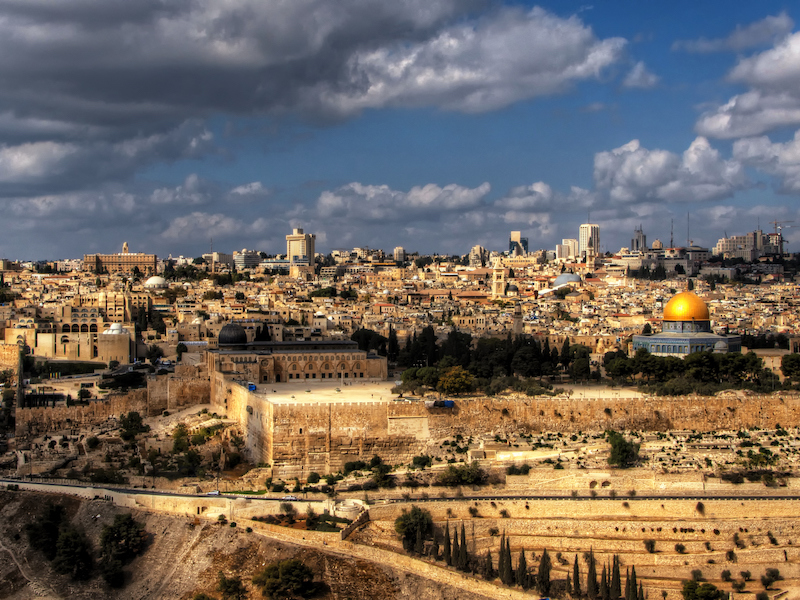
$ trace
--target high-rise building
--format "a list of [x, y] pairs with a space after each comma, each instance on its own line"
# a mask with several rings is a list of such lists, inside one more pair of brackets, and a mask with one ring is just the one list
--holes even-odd
[[485, 266], [488, 260], [488, 254], [487, 249], [479, 245], [475, 245], [477, 246], [473, 246], [469, 254], [469, 262], [470, 266], [475, 267], [481, 267]]
[[233, 263], [237, 270], [250, 269], [258, 267], [262, 259], [260, 254], [258, 251], [243, 249], [237, 252], [235, 251], [233, 255]]
[[528, 251], [528, 237], [522, 237], [520, 231], [512, 231], [510, 235], [509, 244], [509, 253], [512, 255], [526, 255]]
[[599, 255], [600, 246], [599, 239], [599, 225], [595, 224], [588, 223], [584, 224], [581, 224], [579, 230], [579, 252], [581, 256], [590, 256], [595, 257]]
[[402, 246], [394, 247], [393, 255], [395, 262], [401, 262], [405, 261], [405, 251]]
[[570, 259], [574, 259], [578, 256], [579, 248], [578, 240], [570, 238], [568, 239], [562, 239], [562, 243], [556, 246], [556, 254], [555, 258], [565, 260]]
[[313, 234], [305, 234], [302, 228], [294, 228], [292, 234], [286, 236], [287, 248], [287, 258], [291, 265], [313, 265], [315, 254], [315, 242], [316, 236]]
[[638, 228], [634, 230], [634, 236], [631, 241], [630, 252], [643, 252], [647, 250], [646, 236], [643, 232], [642, 226], [640, 224]]

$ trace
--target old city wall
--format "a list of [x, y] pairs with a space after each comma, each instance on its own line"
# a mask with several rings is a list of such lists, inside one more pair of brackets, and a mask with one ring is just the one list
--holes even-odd
[[59, 431], [74, 431], [102, 425], [110, 419], [132, 411], [136, 411], [145, 414], [147, 410], [147, 389], [141, 389], [122, 394], [110, 394], [106, 399], [86, 405], [66, 407], [67, 406], [26, 408], [16, 410], [16, 428], [15, 432], [18, 448], [23, 449], [27, 448], [32, 440], [37, 437]]
[[704, 431], [758, 427], [771, 429], [777, 423], [788, 425], [800, 423], [800, 397], [796, 394], [782, 394], [774, 396], [764, 395], [703, 397], [699, 396], [671, 397], [596, 398], [536, 397], [521, 396], [494, 398], [474, 398], [456, 399], [453, 409], [437, 408], [427, 409], [419, 402], [404, 403], [396, 402], [390, 404], [390, 414], [426, 417], [431, 438], [490, 432], [500, 433], [527, 429], [531, 432], [552, 431], [563, 432], [612, 429], [662, 431], [672, 429], [684, 429]]
[[0, 371], [7, 370], [12, 370], [15, 374], [18, 368], [19, 346], [15, 344], [8, 344], [0, 342]]
[[277, 475], [305, 478], [310, 472], [328, 473], [341, 470], [346, 462], [370, 458], [376, 454], [389, 464], [403, 464], [424, 450], [427, 432], [397, 424], [397, 420], [389, 415], [389, 406], [384, 402], [347, 403], [347, 402], [322, 404], [274, 405], [273, 432], [273, 465]]
[[564, 431], [616, 429], [623, 430], [656, 430], [683, 429], [706, 430], [774, 427], [776, 423], [791, 424], [800, 422], [800, 398], [797, 394], [763, 395], [734, 395], [723, 397], [631, 397], [587, 398], [509, 396], [498, 398], [457, 398], [454, 408], [426, 408], [422, 402], [363, 402], [272, 404], [267, 397], [248, 392], [245, 387], [216, 373], [212, 382], [212, 402], [231, 418], [238, 420], [247, 433], [247, 451], [252, 461], [272, 464], [275, 476], [304, 478], [313, 470], [322, 474], [338, 471], [349, 460], [368, 459], [375, 454], [394, 464], [407, 462], [414, 456], [424, 452], [428, 439], [438, 439], [459, 434], [493, 433], [502, 434], [513, 431]]
[[101, 401], [92, 401], [88, 405], [27, 408], [16, 410], [16, 428], [15, 432], [18, 448], [25, 449], [32, 439], [52, 432], [75, 430], [103, 425], [110, 419], [132, 411], [149, 416], [160, 415], [165, 409], [174, 410], [189, 406], [209, 402], [209, 381], [204, 378], [176, 378], [168, 376], [149, 379], [147, 388], [134, 390], [124, 393], [111, 393]]
[[207, 378], [166, 376], [153, 379], [148, 381], [148, 416], [158, 415], [165, 410], [178, 410], [185, 407], [210, 402], [210, 385]]

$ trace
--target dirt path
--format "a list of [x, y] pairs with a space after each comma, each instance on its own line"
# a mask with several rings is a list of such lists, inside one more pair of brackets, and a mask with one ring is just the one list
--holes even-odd
[[25, 579], [29, 582], [29, 586], [37, 597], [57, 599], [62, 598], [55, 591], [28, 575], [20, 562], [12, 550], [6, 547], [0, 539], [0, 551], [8, 553], [22, 576]]

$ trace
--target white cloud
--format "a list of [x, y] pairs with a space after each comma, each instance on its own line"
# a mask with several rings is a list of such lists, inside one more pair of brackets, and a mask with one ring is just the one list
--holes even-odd
[[478, 206], [491, 189], [489, 183], [484, 183], [476, 188], [469, 188], [454, 184], [441, 187], [435, 184], [413, 187], [408, 192], [396, 191], [385, 185], [365, 185], [357, 182], [353, 182], [334, 191], [324, 191], [317, 200], [316, 211], [322, 218], [342, 219], [348, 221], [381, 221], [412, 220], [420, 215], [438, 215], [446, 212], [466, 210]]
[[598, 189], [607, 191], [612, 202], [619, 204], [658, 200], [670, 202], [698, 202], [722, 199], [747, 186], [748, 182], [742, 165], [735, 160], [724, 160], [705, 138], [699, 136], [681, 156], [665, 150], [649, 150], [641, 146], [637, 139], [616, 149], [595, 154], [594, 177]]
[[388, 106], [411, 106], [434, 105], [447, 109], [468, 112], [482, 112], [503, 107], [517, 101], [561, 92], [574, 82], [598, 77], [605, 68], [619, 60], [626, 44], [623, 38], [599, 39], [576, 17], [564, 19], [537, 7], [527, 12], [519, 8], [505, 7], [481, 19], [445, 28], [429, 39], [415, 43], [400, 43], [354, 54], [347, 63], [352, 86], [334, 88], [325, 83], [310, 89], [308, 103], [316, 103], [338, 114], [347, 115], [365, 108]]
[[643, 61], [639, 61], [634, 66], [623, 81], [623, 86], [627, 88], [649, 89], [655, 86], [659, 82], [659, 77], [648, 71]]
[[246, 233], [250, 233], [248, 225], [241, 220], [219, 213], [193, 212], [192, 214], [175, 217], [161, 235], [166, 240], [188, 242], [189, 240], [232, 237]]
[[737, 140], [733, 146], [733, 154], [736, 159], [746, 164], [757, 168], [778, 178], [780, 182], [779, 191], [786, 193], [796, 194], [800, 193], [800, 131], [797, 131], [793, 140], [783, 143], [772, 143], [767, 136]]
[[696, 53], [706, 53], [728, 51], [736, 52], [774, 42], [777, 38], [781, 38], [791, 32], [794, 26], [794, 22], [784, 11], [774, 16], [768, 16], [763, 19], [745, 26], [738, 25], [733, 32], [723, 38], [708, 39], [702, 38], [695, 40], [679, 40], [673, 43], [672, 49]]
[[197, 205], [205, 203], [210, 200], [209, 185], [203, 181], [195, 174], [190, 174], [186, 178], [183, 184], [172, 188], [160, 188], [155, 190], [151, 195], [151, 203], [158, 205], [163, 205], [167, 204], [176, 205]]
[[250, 183], [238, 186], [234, 188], [230, 192], [230, 194], [233, 195], [245, 196], [263, 193], [265, 191], [261, 182], [260, 181], [256, 181]]
[[783, 39], [774, 48], [740, 60], [728, 75], [731, 81], [748, 85], [750, 90], [731, 98], [728, 102], [701, 115], [695, 129], [701, 134], [726, 139], [758, 135], [782, 127], [800, 125], [800, 31]]

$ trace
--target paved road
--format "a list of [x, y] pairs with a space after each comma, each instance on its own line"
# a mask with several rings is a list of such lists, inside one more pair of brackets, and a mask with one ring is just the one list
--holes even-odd
[[[413, 498], [405, 499], [375, 497], [372, 502], [415, 503], [481, 501], [561, 501], [565, 500], [578, 501], [627, 501], [631, 502], [661, 500], [711, 501], [715, 500], [734, 501], [800, 501], [800, 495], [767, 494], [763, 495], [741, 495], [729, 494], [725, 495], [703, 494], [677, 495], [654, 495], [638, 494], [634, 496], [618, 496], [614, 498], [606, 496], [576, 496], [537, 494], [538, 495], [510, 494], [506, 495], [466, 495], [458, 497]], [[188, 497], [244, 498], [252, 500], [273, 501], [285, 501], [283, 495], [278, 496], [230, 493], [222, 492], [218, 495], [194, 494], [143, 488], [129, 488], [114, 486], [73, 484], [49, 482], [45, 480], [10, 479], [0, 478], [0, 483], [9, 484], [21, 483], [39, 485], [57, 486], [67, 488], [92, 488], [112, 490], [118, 492], [131, 494]], [[298, 501], [305, 502], [314, 501], [298, 497]]]

